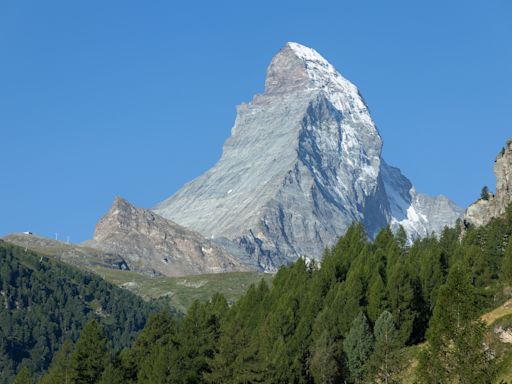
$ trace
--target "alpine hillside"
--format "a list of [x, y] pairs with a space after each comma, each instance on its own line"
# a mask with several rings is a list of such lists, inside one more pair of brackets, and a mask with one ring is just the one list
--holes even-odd
[[273, 270], [302, 256], [320, 258], [325, 248], [332, 245], [353, 222], [362, 222], [368, 234], [373, 238], [382, 227], [389, 225], [394, 229], [403, 226], [410, 240], [425, 236], [451, 225], [463, 214], [463, 210], [443, 196], [431, 197], [417, 192], [410, 181], [396, 168], [388, 165], [381, 157], [382, 140], [366, 104], [356, 86], [342, 76], [333, 66], [314, 50], [296, 43], [288, 43], [273, 58], [267, 71], [264, 94], [256, 95], [251, 102], [238, 107], [236, 120], [229, 139], [225, 142], [221, 158], [215, 166], [154, 208], [156, 213], [179, 224], [197, 231], [224, 246], [237, 256], [264, 270]]

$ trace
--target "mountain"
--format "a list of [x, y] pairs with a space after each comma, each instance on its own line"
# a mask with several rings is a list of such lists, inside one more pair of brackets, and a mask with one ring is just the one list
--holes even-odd
[[494, 163], [494, 172], [496, 179], [496, 190], [495, 194], [491, 193], [485, 198], [481, 198], [469, 206], [465, 213], [464, 219], [469, 222], [478, 225], [487, 224], [492, 218], [501, 216], [505, 213], [507, 208], [512, 202], [512, 139], [507, 141], [506, 146], [500, 151]]
[[82, 267], [88, 269], [99, 267], [122, 270], [128, 270], [129, 266], [123, 258], [115, 253], [105, 252], [94, 248], [65, 243], [60, 241], [38, 236], [33, 234], [20, 233], [8, 234], [3, 238], [5, 241], [42, 254], [53, 257], [59, 260], [78, 267]]
[[169, 276], [176, 276], [237, 271], [248, 271], [249, 269], [224, 249], [198, 234], [158, 215], [148, 210], [135, 207], [123, 199], [118, 197], [106, 215], [100, 219], [95, 228], [93, 240], [87, 244], [103, 251], [121, 255], [132, 270], [154, 274], [163, 274]]
[[238, 106], [236, 120], [229, 139], [225, 142], [221, 158], [215, 166], [154, 208], [155, 213], [191, 229], [229, 248], [231, 252], [247, 256], [251, 263], [265, 270], [273, 270], [304, 255], [320, 258], [326, 246], [331, 246], [352, 222], [362, 222], [371, 238], [388, 223], [395, 229], [402, 224], [411, 240], [441, 230], [446, 225], [452, 225], [464, 212], [444, 196], [432, 197], [416, 192], [410, 181], [396, 168], [390, 166], [381, 158], [382, 140], [366, 105], [356, 86], [339, 74], [334, 67], [314, 50], [296, 43], [288, 43], [273, 58], [267, 71], [264, 94], [253, 97], [252, 102]]

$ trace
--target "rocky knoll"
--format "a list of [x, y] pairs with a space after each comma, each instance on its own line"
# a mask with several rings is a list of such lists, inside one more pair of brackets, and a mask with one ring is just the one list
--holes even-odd
[[118, 197], [106, 215], [100, 219], [95, 228], [93, 240], [88, 244], [100, 249], [122, 255], [132, 270], [144, 272], [159, 273], [169, 276], [178, 276], [248, 270], [249, 269], [223, 249], [195, 232], [187, 229], [148, 210], [135, 207], [123, 199]]
[[229, 139], [225, 142], [222, 157], [214, 167], [201, 176], [187, 184], [175, 194], [155, 207], [156, 213], [181, 225], [193, 229], [227, 248], [230, 252], [264, 270], [273, 270], [302, 256], [320, 258], [325, 247], [332, 245], [352, 222], [362, 222], [371, 237], [383, 226], [404, 227], [411, 239], [441, 231], [445, 225], [452, 225], [464, 212], [444, 196], [432, 197], [416, 192], [411, 183], [398, 169], [387, 165], [381, 157], [382, 141], [375, 124], [357, 87], [338, 73], [332, 65], [314, 50], [296, 43], [288, 43], [272, 60], [267, 71], [264, 94], [253, 97], [252, 102], [238, 106], [236, 120]]
[[469, 206], [464, 216], [465, 220], [476, 225], [483, 225], [489, 222], [492, 218], [500, 216], [505, 213], [506, 208], [512, 203], [512, 138], [497, 156], [494, 163], [494, 172], [496, 179], [496, 192], [488, 194], [487, 198], [482, 198]]

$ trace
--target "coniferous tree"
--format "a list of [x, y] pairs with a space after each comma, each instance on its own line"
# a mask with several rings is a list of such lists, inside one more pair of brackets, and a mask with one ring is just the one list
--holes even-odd
[[106, 348], [107, 342], [101, 327], [95, 320], [88, 322], [82, 331], [71, 355], [71, 363], [73, 384], [95, 384], [100, 377], [105, 367], [107, 360], [107, 352]]
[[43, 375], [43, 376], [39, 382], [39, 384], [51, 384], [55, 383], [66, 384], [72, 384], [71, 379], [72, 381], [71, 353], [72, 353], [73, 345], [70, 340], [66, 340], [59, 351], [55, 356], [49, 369], [47, 373]]
[[401, 350], [402, 344], [394, 323], [392, 314], [384, 310], [377, 320], [374, 327], [375, 349], [371, 361], [372, 369], [371, 374], [379, 383], [388, 384], [395, 383], [398, 375], [402, 370], [403, 366], [403, 360], [401, 354]]
[[320, 383], [331, 384], [343, 382], [344, 377], [343, 366], [343, 357], [342, 344], [329, 334], [329, 333], [326, 329], [314, 343], [313, 348], [310, 365], [313, 377], [316, 383]]
[[512, 238], [508, 240], [508, 244], [504, 252], [502, 261], [501, 270], [501, 279], [507, 284], [512, 284]]
[[32, 384], [33, 382], [32, 378], [28, 369], [25, 365], [19, 372], [14, 379], [13, 384]]
[[374, 342], [372, 334], [366, 316], [361, 311], [353, 322], [352, 326], [343, 343], [343, 349], [345, 353], [347, 361], [347, 364], [352, 380], [356, 383], [362, 382], [368, 367], [368, 360], [373, 350]]
[[481, 191], [481, 196], [480, 194], [481, 199], [485, 200], [489, 200], [489, 190], [487, 186], [484, 186]]
[[428, 344], [420, 358], [419, 377], [423, 383], [450, 383], [487, 384], [492, 382], [495, 369], [491, 350], [484, 343], [485, 325], [478, 317], [478, 299], [474, 288], [471, 283], [467, 272], [459, 266], [455, 266], [450, 272], [446, 284], [441, 287], [437, 304], [430, 325], [427, 336]]

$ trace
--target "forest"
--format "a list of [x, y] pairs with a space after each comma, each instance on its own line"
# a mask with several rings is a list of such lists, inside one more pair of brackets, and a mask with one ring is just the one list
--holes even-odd
[[66, 342], [55, 356], [48, 370], [41, 376], [33, 374], [34, 362], [21, 368], [14, 383], [152, 383], [467, 383], [475, 384], [494, 383], [499, 373], [508, 362], [511, 353], [481, 319], [481, 315], [510, 299], [510, 285], [512, 278], [512, 207], [506, 215], [478, 228], [461, 222], [454, 228], [446, 228], [438, 238], [434, 235], [408, 244], [404, 230], [394, 233], [386, 227], [371, 242], [360, 224], [353, 224], [332, 249], [326, 249], [321, 264], [302, 258], [291, 265], [280, 269], [270, 286], [263, 281], [250, 287], [245, 295], [231, 307], [220, 294], [205, 303], [195, 302], [181, 318], [163, 310], [152, 316], [131, 347], [116, 349], [111, 328], [95, 320], [87, 322], [76, 342]]
[[64, 264], [53, 259], [5, 242], [0, 242], [0, 384], [11, 382], [16, 372], [23, 367], [35, 376], [47, 369], [55, 354], [63, 345], [66, 340], [71, 343], [76, 341], [81, 331], [89, 320], [96, 319], [109, 337], [108, 347], [117, 350], [130, 346], [136, 335], [145, 325], [149, 315], [162, 309], [163, 303], [147, 303], [132, 293], [108, 283], [99, 277]]

